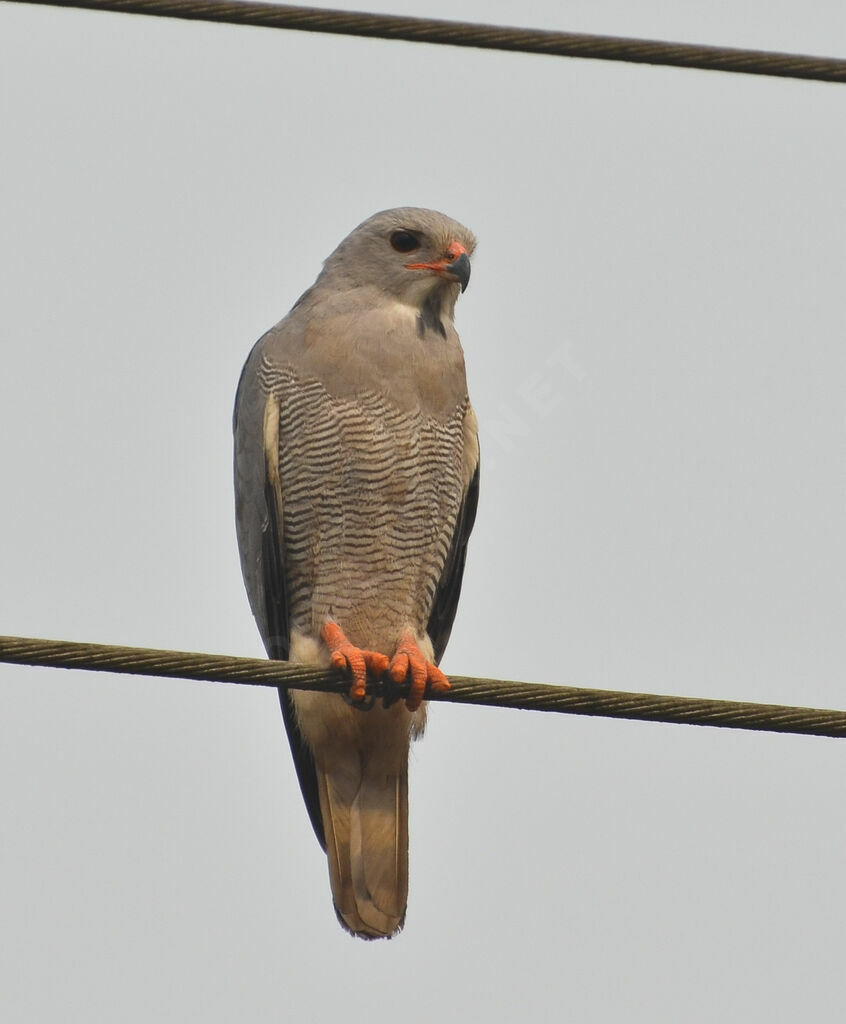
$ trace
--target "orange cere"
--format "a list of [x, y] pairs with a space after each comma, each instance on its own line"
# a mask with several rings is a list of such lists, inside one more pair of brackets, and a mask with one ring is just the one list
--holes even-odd
[[466, 249], [462, 244], [457, 241], [452, 241], [445, 250], [444, 259], [437, 261], [433, 261], [429, 263], [414, 263], [405, 265], [407, 269], [428, 269], [438, 272], [448, 271], [451, 264], [455, 262], [461, 254], [466, 254]]

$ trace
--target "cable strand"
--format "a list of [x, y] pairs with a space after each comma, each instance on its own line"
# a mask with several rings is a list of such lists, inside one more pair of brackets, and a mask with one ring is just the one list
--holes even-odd
[[[846, 737], [846, 711], [615, 691], [471, 677], [450, 676], [451, 688], [445, 692], [428, 696], [432, 701], [622, 719], [832, 737]], [[349, 692], [349, 679], [334, 669], [311, 668], [280, 661], [154, 649], [7, 636], [0, 636], [0, 663], [96, 671], [341, 693]], [[373, 697], [395, 699], [404, 695], [406, 689], [386, 681], [370, 680], [367, 693]]]
[[427, 18], [340, 11], [295, 5], [217, 0], [13, 0], [22, 3], [149, 15], [153, 16], [435, 44], [504, 51], [638, 63], [833, 82], [846, 82], [846, 60], [788, 53], [591, 34], [532, 29]]

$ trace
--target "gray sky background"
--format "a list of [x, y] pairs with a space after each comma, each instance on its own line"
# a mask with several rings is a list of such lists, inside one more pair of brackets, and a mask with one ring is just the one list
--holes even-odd
[[[402, 203], [437, 207], [469, 225], [481, 239], [471, 286], [457, 309], [482, 436], [484, 492], [446, 671], [560, 683], [823, 706], [846, 707], [846, 467], [844, 250], [846, 86], [471, 51], [0, 4], [0, 307], [3, 321], [0, 384], [0, 632], [253, 655], [262, 652], [240, 578], [233, 524], [230, 421], [237, 375], [253, 341], [288, 310], [341, 237], [373, 211]], [[437, 705], [414, 753], [411, 786], [411, 891], [406, 931], [392, 943], [358, 944], [340, 931], [332, 913], [326, 865], [305, 816], [273, 691], [0, 666], [0, 1019], [12, 1022], [368, 1020], [842, 1021], [846, 748], [843, 742]], [[838, 2], [354, 2], [359, 8], [846, 56], [846, 6]]]

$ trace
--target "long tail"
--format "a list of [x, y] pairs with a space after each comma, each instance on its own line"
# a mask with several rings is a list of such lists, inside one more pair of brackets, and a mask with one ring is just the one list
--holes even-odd
[[408, 762], [398, 771], [387, 772], [381, 758], [370, 756], [358, 750], [348, 750], [344, 757], [334, 758], [331, 766], [316, 766], [320, 804], [324, 826], [330, 879], [335, 909], [341, 924], [353, 934], [366, 939], [390, 937], [401, 929], [405, 918], [408, 886]]

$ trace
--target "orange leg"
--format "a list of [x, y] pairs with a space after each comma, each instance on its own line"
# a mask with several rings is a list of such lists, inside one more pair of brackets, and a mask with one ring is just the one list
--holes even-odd
[[413, 712], [420, 707], [428, 683], [432, 692], [442, 692], [449, 689], [449, 682], [443, 672], [432, 663], [426, 660], [412, 635], [407, 631], [402, 637], [390, 664], [390, 676], [395, 682], [400, 683], [410, 676], [410, 689], [406, 702], [408, 709]]
[[336, 623], [328, 621], [321, 630], [321, 636], [330, 651], [332, 666], [343, 671], [348, 670], [352, 680], [349, 695], [353, 701], [363, 701], [366, 694], [366, 679], [368, 670], [374, 677], [379, 677], [389, 668], [389, 659], [382, 653], [359, 649], [349, 642], [341, 629]]

